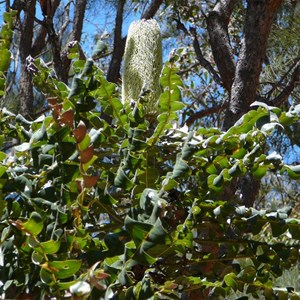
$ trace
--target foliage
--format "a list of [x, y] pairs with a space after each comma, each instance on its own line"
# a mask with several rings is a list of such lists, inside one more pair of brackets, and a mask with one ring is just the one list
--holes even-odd
[[4, 96], [5, 91], [5, 87], [6, 79], [5, 74], [8, 70], [10, 65], [11, 56], [10, 49], [11, 44], [13, 35], [13, 29], [15, 18], [16, 13], [15, 11], [11, 11], [9, 12], [5, 12], [3, 15], [4, 24], [2, 25], [0, 33], [0, 97]]
[[[299, 260], [300, 220], [289, 217], [290, 209], [271, 211], [248, 208], [226, 197], [226, 188], [239, 177], [250, 172], [259, 180], [268, 172], [280, 172], [294, 179], [300, 179], [300, 166], [285, 165], [280, 155], [265, 154], [266, 141], [275, 128], [285, 128], [300, 119], [300, 104], [286, 112], [259, 102], [254, 103], [251, 110], [226, 132], [213, 128], [200, 128], [191, 132], [184, 128], [173, 128], [171, 124], [178, 120], [178, 112], [183, 107], [180, 90], [183, 86], [173, 60], [165, 64], [160, 81], [163, 91], [159, 99], [158, 125], [153, 129], [144, 116], [142, 95], [133, 108], [128, 103], [122, 104], [116, 85], [108, 82], [93, 60], [81, 60], [76, 43], [70, 50], [75, 76], [70, 87], [54, 78], [52, 71], [39, 58], [31, 61], [28, 67], [34, 75], [34, 84], [47, 98], [51, 114], [30, 121], [2, 110], [0, 114], [0, 214], [1, 246], [4, 260], [1, 266], [1, 280], [4, 284], [0, 289], [8, 296], [13, 291], [15, 297], [28, 291], [32, 297], [41, 298], [48, 296], [65, 299], [68, 291], [75, 299], [198, 299], [228, 295], [234, 292], [242, 292], [258, 298], [263, 294], [267, 300], [288, 295], [297, 300], [300, 296], [289, 287], [276, 288], [271, 279], [279, 276]], [[20, 143], [12, 153], [4, 152], [3, 143], [8, 137], [18, 138]], [[259, 238], [269, 225], [270, 239], [263, 240]], [[103, 113], [111, 117], [111, 124], [104, 120]], [[280, 239], [286, 232], [290, 239]]]

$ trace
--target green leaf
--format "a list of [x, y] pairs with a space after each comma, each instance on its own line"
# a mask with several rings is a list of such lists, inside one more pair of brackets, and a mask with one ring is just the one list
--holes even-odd
[[85, 92], [86, 91], [86, 87], [82, 79], [78, 78], [79, 77], [74, 77], [72, 83], [71, 89], [68, 97], [71, 99], [79, 96]]
[[286, 171], [289, 177], [293, 179], [299, 179], [300, 177], [300, 165], [284, 165], [281, 171], [282, 174], [285, 170]]
[[125, 173], [123, 169], [123, 168], [120, 167], [117, 172], [114, 182], [114, 185], [117, 187], [122, 187], [127, 189], [131, 189], [132, 188], [134, 184], [133, 183], [128, 177]]
[[60, 240], [54, 241], [55, 240], [51, 240], [43, 242], [40, 243], [40, 247], [41, 247], [43, 252], [47, 254], [53, 254], [58, 252], [60, 248], [61, 243]]
[[[6, 158], [6, 154], [5, 153], [0, 151], [0, 162], [4, 160]], [[0, 169], [0, 178], [2, 176], [1, 171]]]
[[256, 170], [253, 172], [251, 173], [253, 174], [255, 178], [261, 179], [267, 172], [269, 170], [269, 166], [261, 165], [262, 166], [258, 166]]
[[300, 225], [296, 220], [295, 223], [294, 223], [290, 221], [289, 223], [287, 219], [287, 223], [290, 234], [291, 234], [293, 239], [300, 240]]
[[11, 58], [11, 54], [9, 50], [7, 49], [1, 49], [0, 47], [0, 72], [6, 72], [8, 69], [10, 65]]
[[127, 216], [125, 220], [125, 225], [126, 229], [132, 237], [133, 240], [137, 248], [138, 247], [139, 247], [143, 241], [144, 241], [148, 234], [151, 229], [152, 229], [153, 225], [136, 221], [131, 218]]
[[37, 265], [40, 265], [44, 263], [45, 261], [45, 257], [40, 253], [36, 251], [33, 251], [32, 254], [32, 258], [31, 258], [33, 263]]
[[41, 268], [40, 272], [40, 276], [41, 280], [44, 284], [51, 285], [53, 281], [53, 277], [52, 277], [51, 273], [43, 268]]
[[168, 176], [163, 182], [163, 187], [165, 191], [169, 191], [178, 187], [178, 182], [173, 179], [172, 178]]
[[184, 174], [188, 174], [189, 168], [188, 164], [183, 160], [180, 158], [181, 159], [177, 159], [176, 163], [173, 169], [172, 179], [174, 179], [183, 175]]
[[234, 273], [229, 273], [224, 276], [224, 281], [226, 285], [230, 287], [235, 291], [237, 288], [236, 274]]
[[32, 212], [29, 219], [26, 223], [23, 224], [24, 229], [31, 234], [31, 235], [36, 236], [43, 230], [43, 222], [42, 218], [39, 213], [35, 212]]
[[223, 191], [221, 190], [223, 189], [222, 187], [224, 180], [223, 182], [223, 178], [222, 174], [216, 175], [217, 174], [213, 174], [208, 176], [207, 181], [209, 188], [217, 192]]
[[[137, 262], [144, 265], [150, 265], [154, 263], [166, 249], [166, 239], [167, 233], [158, 218], [154, 225], [149, 224], [136, 221], [131, 218], [127, 216], [125, 220], [125, 227], [131, 236], [136, 246], [136, 250], [132, 259]], [[155, 250], [155, 257], [151, 256], [148, 252], [155, 249], [159, 245], [165, 245], [165, 247], [157, 253]], [[161, 247], [158, 248], [161, 249]]]
[[272, 232], [273, 237], [277, 237], [283, 234], [288, 228], [288, 226], [284, 223], [283, 222], [278, 220], [277, 222], [271, 222], [271, 226]]
[[82, 263], [81, 260], [67, 260], [63, 261], [49, 261], [48, 264], [48, 269], [50, 269], [55, 275], [58, 279], [65, 279], [70, 277], [74, 275], [78, 272], [80, 268]]
[[136, 290], [136, 294], [137, 299], [142, 300], [147, 299], [151, 300], [154, 299], [153, 295], [153, 291], [151, 286], [151, 282], [150, 278], [144, 277], [143, 278], [141, 284], [142, 285], [137, 285]]

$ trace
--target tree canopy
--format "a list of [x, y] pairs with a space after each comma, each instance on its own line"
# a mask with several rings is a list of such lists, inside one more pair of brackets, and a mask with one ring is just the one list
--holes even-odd
[[[0, 256], [0, 291], [5, 298], [32, 299], [191, 299], [241, 298], [300, 299], [300, 292], [286, 283], [282, 286], [274, 280], [299, 262], [300, 220], [293, 206], [298, 207], [300, 168], [298, 151], [290, 164], [285, 158], [286, 153], [299, 144], [298, 130], [300, 114], [299, 93], [299, 41], [300, 7], [297, 1], [269, 0], [171, 1], [114, 1], [8, 0], [0, 4], [5, 9], [0, 35], [0, 214], [1, 249]], [[92, 51], [86, 48], [83, 34], [87, 15], [98, 5], [104, 8], [102, 14], [113, 12], [113, 25], [98, 31]], [[126, 37], [126, 14], [134, 7], [135, 23]], [[284, 200], [280, 205], [274, 200], [279, 194]], [[287, 190], [276, 189], [281, 183]], [[267, 189], [276, 190], [276, 197]], [[279, 182], [275, 187], [274, 178]]]

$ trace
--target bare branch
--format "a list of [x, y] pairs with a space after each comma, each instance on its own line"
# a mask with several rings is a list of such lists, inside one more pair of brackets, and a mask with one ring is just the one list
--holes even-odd
[[189, 117], [186, 121], [187, 126], [191, 126], [195, 121], [209, 115], [211, 115], [215, 113], [220, 113], [220, 112], [228, 107], [228, 102], [225, 102], [224, 104], [216, 106], [211, 107], [201, 111], [197, 112], [193, 115]]
[[[41, 25], [39, 29], [33, 44], [32, 49], [32, 56], [35, 57], [35, 56], [39, 55], [42, 50], [46, 45], [47, 27], [45, 20], [44, 21], [40, 21], [35, 18], [35, 21]], [[52, 18], [54, 15], [59, 5], [61, 0], [54, 0], [51, 5], [51, 9], [49, 15]]]
[[224, 88], [229, 92], [230, 92], [233, 83], [235, 71], [235, 64], [230, 43], [228, 32], [228, 24], [233, 10], [238, 0], [220, 0], [214, 8], [209, 14], [207, 18], [207, 25], [213, 56], [221, 76]]
[[58, 32], [58, 36], [61, 37], [62, 37], [63, 34], [71, 22], [70, 17], [70, 5], [67, 5], [66, 4], [64, 12], [65, 10], [64, 16], [65, 14], [65, 20], [60, 29]]
[[211, 74], [213, 78], [218, 84], [222, 84], [222, 82], [218, 74], [214, 69], [208, 60], [205, 59], [201, 50], [198, 39], [196, 29], [192, 27], [191, 26], [190, 31], [193, 37], [193, 44], [197, 59], [201, 65], [202, 66]]
[[298, 61], [294, 70], [289, 81], [285, 87], [277, 97], [273, 99], [271, 103], [276, 106], [279, 106], [285, 102], [288, 98], [294, 89], [295, 87], [300, 85], [300, 61]]
[[191, 66], [183, 70], [177, 72], [178, 75], [182, 75], [187, 73], [189, 72], [200, 65], [201, 65], [200, 62], [198, 62], [191, 65]]

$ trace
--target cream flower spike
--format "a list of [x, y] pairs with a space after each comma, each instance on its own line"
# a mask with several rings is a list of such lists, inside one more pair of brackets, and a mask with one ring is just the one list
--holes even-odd
[[161, 93], [161, 89], [159, 81], [162, 68], [162, 41], [160, 28], [157, 22], [153, 19], [147, 20], [143, 19], [134, 22], [130, 25], [125, 48], [124, 61], [124, 66], [122, 82], [122, 99], [123, 103], [130, 103], [138, 100], [140, 95], [143, 94], [146, 102], [144, 109], [146, 115], [155, 115], [157, 112], [157, 102]]

